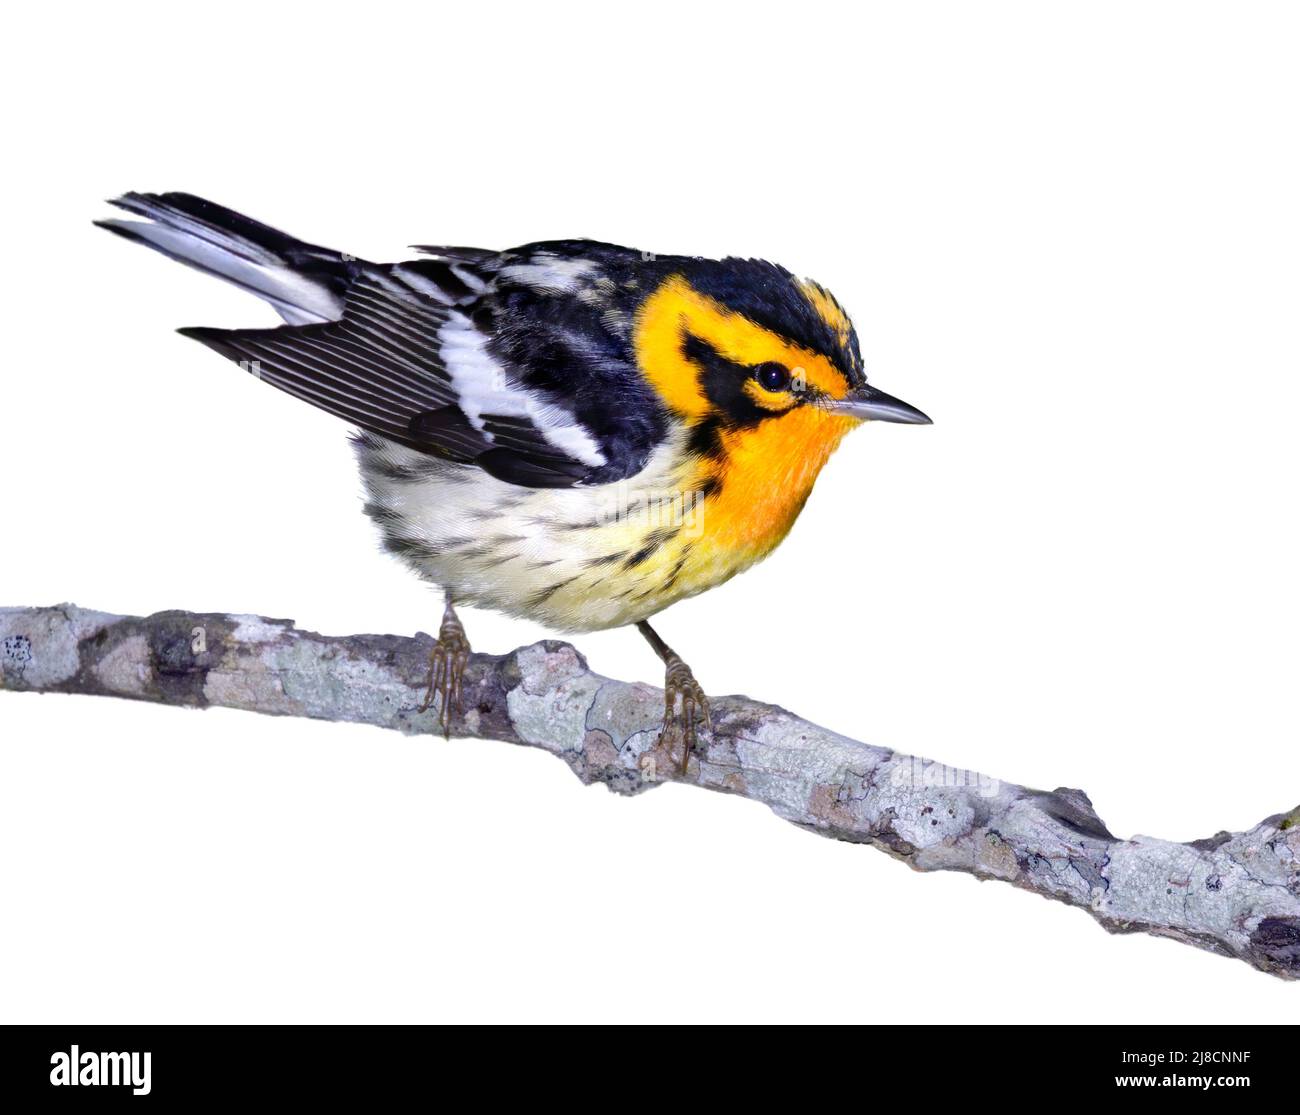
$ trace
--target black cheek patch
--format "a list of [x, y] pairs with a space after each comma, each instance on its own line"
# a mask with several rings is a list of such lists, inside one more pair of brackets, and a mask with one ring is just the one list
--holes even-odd
[[751, 375], [751, 369], [721, 356], [707, 341], [689, 334], [683, 339], [683, 355], [701, 369], [699, 381], [703, 393], [714, 409], [730, 426], [750, 426], [782, 412], [772, 412], [759, 407], [748, 395], [744, 388]]

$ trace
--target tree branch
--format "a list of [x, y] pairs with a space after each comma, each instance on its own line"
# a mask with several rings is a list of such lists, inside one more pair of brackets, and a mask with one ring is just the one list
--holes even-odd
[[[1036, 791], [854, 741], [809, 723], [777, 707], [736, 696], [712, 699], [713, 728], [683, 776], [658, 741], [663, 691], [596, 676], [573, 646], [549, 640], [500, 656], [474, 655], [465, 676], [464, 713], [453, 717], [453, 733], [541, 748], [566, 761], [581, 780], [631, 794], [670, 780], [685, 782], [761, 801], [787, 821], [829, 837], [874, 845], [919, 870], [956, 870], [1005, 881], [1082, 908], [1112, 932], [1150, 932], [1233, 957], [1280, 977], [1300, 978], [1300, 809], [1270, 817], [1251, 830], [1182, 844], [1140, 836], [1125, 841], [1112, 836], [1080, 790]], [[291, 621], [174, 611], [138, 619], [64, 606], [0, 609], [0, 686], [8, 690], [95, 694], [198, 707], [213, 705], [266, 713], [365, 723], [415, 734], [435, 732], [435, 710], [419, 714], [432, 639], [382, 635], [324, 636], [295, 629]]]

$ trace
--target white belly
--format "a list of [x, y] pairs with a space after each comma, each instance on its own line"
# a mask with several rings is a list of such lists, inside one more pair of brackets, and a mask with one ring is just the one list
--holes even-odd
[[530, 489], [500, 481], [477, 468], [442, 461], [368, 434], [355, 442], [369, 497], [367, 511], [380, 526], [388, 549], [404, 559], [420, 576], [443, 587], [456, 602], [487, 607], [537, 620], [559, 631], [585, 631], [636, 622], [739, 571], [750, 561], [720, 562], [711, 557], [704, 577], [687, 556], [703, 532], [703, 499], [690, 478], [694, 471], [675, 445], [662, 446], [633, 481], [590, 487]]

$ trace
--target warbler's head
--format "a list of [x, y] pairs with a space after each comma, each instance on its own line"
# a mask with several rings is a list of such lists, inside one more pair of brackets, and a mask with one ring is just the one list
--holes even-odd
[[732, 431], [754, 430], [751, 440], [776, 448], [793, 438], [805, 444], [819, 432], [835, 446], [846, 430], [866, 419], [926, 425], [931, 420], [917, 409], [866, 384], [856, 333], [846, 313], [826, 289], [765, 261], [729, 259], [718, 261], [696, 260], [671, 269], [645, 299], [636, 318], [635, 345], [639, 366], [671, 412], [692, 427], [701, 446]]

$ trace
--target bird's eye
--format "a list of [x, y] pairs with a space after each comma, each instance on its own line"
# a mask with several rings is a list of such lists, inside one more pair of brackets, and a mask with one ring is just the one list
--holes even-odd
[[790, 372], [782, 364], [772, 362], [759, 365], [753, 369], [753, 375], [756, 381], [766, 390], [776, 392], [784, 390], [790, 383]]

